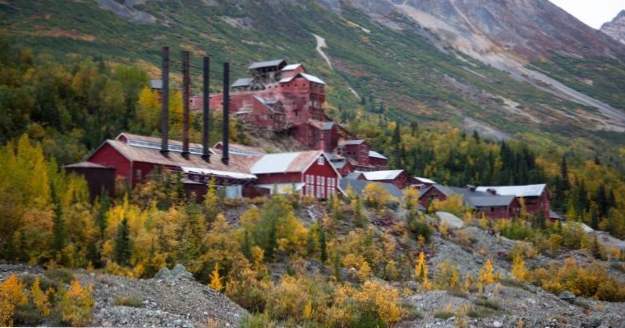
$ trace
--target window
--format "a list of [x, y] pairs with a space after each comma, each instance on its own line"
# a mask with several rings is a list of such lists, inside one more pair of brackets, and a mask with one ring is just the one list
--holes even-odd
[[325, 186], [326, 184], [325, 177], [320, 177], [321, 182], [319, 188], [319, 194], [320, 192], [319, 198], [325, 198]]
[[336, 184], [336, 179], [334, 178], [327, 178], [327, 193], [328, 197], [335, 194]]
[[137, 180], [141, 180], [142, 178], [142, 173], [141, 169], [137, 169], [135, 172], [135, 175]]
[[310, 175], [306, 175], [305, 178], [306, 185], [305, 186], [306, 190], [306, 194], [309, 196], [314, 196], [314, 176]]
[[325, 165], [325, 158], [324, 156], [320, 156], [317, 161], [317, 164], [320, 165]]

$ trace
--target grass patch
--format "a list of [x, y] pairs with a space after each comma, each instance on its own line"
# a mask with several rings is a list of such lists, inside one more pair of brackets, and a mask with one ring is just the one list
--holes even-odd
[[118, 306], [122, 306], [133, 307], [138, 308], [143, 307], [143, 300], [140, 298], [136, 296], [117, 296], [114, 301], [114, 305]]
[[55, 269], [47, 270], [44, 274], [47, 278], [54, 282], [65, 284], [70, 284], [75, 278], [73, 274], [69, 269], [62, 268], [59, 268]]
[[496, 311], [497, 311], [501, 310], [501, 306], [497, 301], [490, 299], [484, 298], [480, 298], [474, 301], [475, 305], [479, 306]]
[[483, 318], [491, 316], [496, 313], [495, 312], [495, 311], [489, 308], [488, 308], [481, 306], [472, 306], [467, 312], [467, 316], [475, 319], [479, 318]]
[[450, 318], [455, 316], [455, 313], [451, 311], [447, 310], [440, 310], [434, 313], [434, 317], [438, 319], [446, 320]]

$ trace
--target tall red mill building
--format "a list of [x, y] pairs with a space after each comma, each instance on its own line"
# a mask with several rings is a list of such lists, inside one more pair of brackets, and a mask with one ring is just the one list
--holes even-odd
[[[274, 132], [286, 132], [301, 144], [305, 149], [320, 150], [334, 155], [333, 160], [344, 176], [354, 169], [368, 171], [387, 168], [388, 161], [386, 157], [372, 150], [364, 140], [352, 140], [351, 134], [326, 116], [324, 111], [325, 97], [325, 82], [319, 78], [308, 73], [302, 64], [288, 65], [284, 59], [253, 63], [248, 67], [249, 77], [237, 79], [231, 86], [230, 107], [234, 116], [242, 123], [248, 126]], [[210, 109], [222, 109], [223, 94], [213, 94], [210, 99]], [[192, 104], [194, 108], [201, 108], [202, 102], [198, 97], [194, 97]]]

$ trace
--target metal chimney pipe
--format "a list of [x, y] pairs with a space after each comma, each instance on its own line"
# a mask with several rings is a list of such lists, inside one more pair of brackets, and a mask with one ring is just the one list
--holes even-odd
[[223, 135], [222, 146], [222, 161], [225, 165], [229, 165], [229, 101], [230, 103], [229, 94], [230, 83], [229, 80], [229, 72], [230, 68], [228, 62], [224, 63], [223, 80], [223, 124], [222, 131]]
[[167, 154], [169, 150], [168, 142], [169, 122], [169, 54], [169, 47], [162, 47], [162, 72], [161, 83], [161, 105], [162, 109], [161, 114], [161, 139], [162, 137], [161, 152], [163, 154]]
[[209, 143], [210, 129], [211, 119], [210, 121], [209, 96], [209, 84], [210, 60], [208, 56], [203, 57], [203, 133], [202, 137], [203, 147], [203, 153], [202, 157], [206, 162], [210, 161], [210, 154]]
[[182, 140], [183, 138], [182, 157], [188, 158], [190, 153], [189, 150], [189, 135], [190, 115], [189, 111], [190, 93], [190, 71], [189, 67], [190, 63], [190, 51], [182, 51], [182, 63], [183, 85], [183, 133]]

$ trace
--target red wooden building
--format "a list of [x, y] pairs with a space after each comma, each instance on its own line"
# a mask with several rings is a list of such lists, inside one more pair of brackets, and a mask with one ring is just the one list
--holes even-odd
[[470, 186], [466, 188], [451, 187], [435, 184], [422, 191], [419, 200], [421, 205], [427, 209], [433, 201], [437, 200], [442, 201], [446, 200], [453, 195], [460, 196], [463, 200], [465, 207], [469, 208], [478, 216], [484, 215], [488, 218], [493, 219], [511, 218], [519, 215], [520, 211], [520, 206], [518, 200], [512, 196], [498, 195], [485, 192], [479, 191], [474, 187]]
[[546, 184], [533, 184], [535, 185], [511, 186], [483, 186], [477, 187], [477, 191], [485, 192], [496, 195], [514, 196], [520, 204], [523, 203], [527, 212], [532, 215], [537, 215], [541, 214], [546, 218], [551, 218], [550, 209], [550, 195]]

